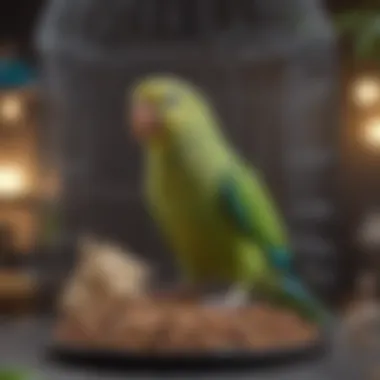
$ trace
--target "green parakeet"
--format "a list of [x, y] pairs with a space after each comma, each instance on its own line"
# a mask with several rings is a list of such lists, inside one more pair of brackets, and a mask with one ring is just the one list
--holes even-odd
[[131, 102], [132, 132], [141, 143], [144, 154], [144, 188], [150, 211], [176, 255], [187, 281], [196, 284], [215, 282], [237, 284], [243, 289], [254, 292], [271, 300], [294, 308], [304, 315], [316, 319], [324, 314], [323, 308], [306, 290], [294, 272], [292, 257], [283, 223], [258, 171], [245, 162], [228, 142], [219, 127], [220, 122], [200, 90], [180, 78], [168, 76], [153, 76], [140, 81], [134, 89]]

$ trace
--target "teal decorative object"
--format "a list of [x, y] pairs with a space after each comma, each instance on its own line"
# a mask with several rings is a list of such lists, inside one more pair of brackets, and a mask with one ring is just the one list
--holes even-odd
[[36, 78], [36, 74], [33, 68], [31, 67], [25, 62], [16, 58], [4, 57], [6, 58], [0, 58], [0, 89], [11, 89], [17, 87], [27, 86], [33, 83]]

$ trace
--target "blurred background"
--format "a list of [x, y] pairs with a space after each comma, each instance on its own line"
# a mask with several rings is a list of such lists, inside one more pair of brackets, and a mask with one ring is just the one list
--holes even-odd
[[[166, 257], [165, 249], [146, 218], [137, 188], [140, 179], [137, 148], [123, 139], [124, 91], [136, 77], [152, 71], [173, 71], [190, 78], [202, 85], [215, 99], [216, 107], [221, 110], [232, 140], [265, 172], [272, 190], [287, 217], [302, 270], [309, 282], [322, 296], [335, 305], [341, 305], [354, 298], [356, 280], [369, 268], [373, 269], [380, 246], [380, 182], [379, 178], [380, 122], [377, 116], [380, 88], [375, 57], [368, 55], [357, 58], [353, 44], [362, 24], [356, 24], [357, 35], [342, 36], [335, 19], [353, 9], [357, 16], [367, 4], [346, 0], [331, 0], [323, 2], [293, 1], [289, 9], [295, 10], [289, 17], [276, 1], [253, 1], [243, 20], [240, 8], [227, 1], [212, 2], [196, 15], [188, 2], [164, 2], [102, 1], [66, 1], [14, 0], [4, 5], [0, 18], [0, 306], [33, 309], [43, 299], [54, 298], [56, 288], [75, 262], [76, 241], [83, 231], [128, 245], [156, 263], [163, 278], [174, 276], [174, 270]], [[376, 7], [369, 5], [368, 20], [376, 13]]]

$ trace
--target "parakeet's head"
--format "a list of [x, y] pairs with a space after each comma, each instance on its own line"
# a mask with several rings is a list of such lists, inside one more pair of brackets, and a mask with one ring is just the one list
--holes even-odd
[[153, 76], [140, 81], [133, 90], [131, 104], [131, 127], [133, 136], [138, 140], [144, 144], [154, 141], [164, 143], [171, 136], [182, 131], [195, 125], [195, 121], [203, 117], [207, 117], [209, 110], [203, 97], [199, 91], [192, 85], [183, 80], [169, 76]]

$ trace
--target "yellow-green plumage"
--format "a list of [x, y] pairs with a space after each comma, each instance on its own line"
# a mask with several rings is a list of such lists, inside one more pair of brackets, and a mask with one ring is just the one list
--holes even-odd
[[[180, 263], [189, 280], [198, 282], [207, 281], [235, 281], [242, 277], [253, 278], [250, 272], [255, 270], [263, 274], [265, 263], [262, 256], [251, 255], [244, 246], [244, 238], [227, 223], [219, 206], [217, 197], [218, 175], [222, 173], [224, 166], [228, 164], [226, 155], [219, 155], [215, 153], [204, 151], [205, 155], [216, 155], [212, 157], [205, 157], [204, 163], [200, 162], [198, 166], [194, 166], [194, 171], [189, 168], [200, 158], [201, 154], [197, 155], [189, 150], [181, 148], [182, 152], [177, 152], [178, 146], [172, 146], [170, 150], [153, 149], [146, 151], [146, 189], [151, 211], [162, 229], [174, 251], [178, 254]], [[183, 155], [192, 155], [196, 157], [184, 159]], [[237, 247], [242, 246], [241, 252]], [[197, 151], [202, 149], [198, 146]]]
[[162, 121], [165, 133], [159, 137], [146, 142], [145, 149], [144, 185], [149, 208], [171, 247], [176, 254], [180, 265], [188, 280], [196, 283], [213, 282], [240, 283], [248, 287], [256, 286], [265, 292], [281, 290], [281, 271], [287, 271], [291, 258], [283, 225], [271, 199], [257, 172], [243, 161], [227, 141], [219, 128], [220, 122], [202, 94], [191, 85], [179, 79], [168, 77], [153, 77], [141, 82], [134, 92], [134, 101], [148, 101], [155, 106]]

